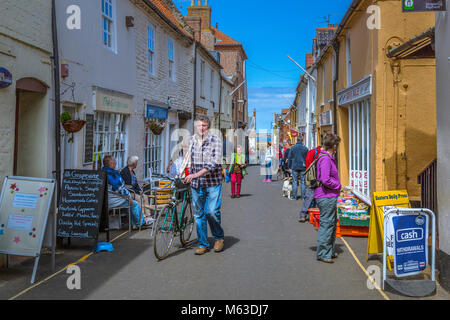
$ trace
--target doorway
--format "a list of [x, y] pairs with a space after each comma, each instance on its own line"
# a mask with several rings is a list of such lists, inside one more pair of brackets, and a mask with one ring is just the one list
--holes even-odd
[[16, 109], [15, 126], [13, 174], [17, 176], [36, 177], [47, 177], [48, 141], [48, 100], [46, 95], [48, 86], [36, 79], [32, 78], [24, 78], [16, 81]]

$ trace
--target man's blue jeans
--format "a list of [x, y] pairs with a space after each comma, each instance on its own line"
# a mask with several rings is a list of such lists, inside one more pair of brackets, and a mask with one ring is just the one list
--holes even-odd
[[[131, 217], [132, 221], [131, 222], [133, 227], [141, 225], [141, 226], [145, 224], [145, 221], [143, 213], [141, 217], [141, 222], [140, 224], [138, 223], [140, 215], [141, 215], [141, 209], [138, 202], [134, 200], [132, 201], [131, 210]], [[122, 206], [128, 206], [129, 204], [129, 200], [125, 200], [121, 205]]]
[[207, 227], [208, 223], [215, 241], [224, 240], [224, 231], [221, 225], [221, 210], [222, 185], [212, 187], [204, 188], [191, 188], [194, 213], [198, 239], [198, 247], [209, 248], [210, 244], [207, 238], [208, 234]]
[[298, 187], [298, 176], [300, 173], [301, 198], [301, 199], [305, 199], [306, 188], [305, 179], [304, 175], [305, 171], [302, 171], [292, 170], [292, 195], [293, 199], [297, 199]]
[[315, 193], [314, 189], [311, 189], [306, 187], [304, 200], [302, 206], [302, 208], [300, 214], [300, 218], [308, 218], [308, 210], [311, 206], [312, 203], [314, 199], [314, 195]]

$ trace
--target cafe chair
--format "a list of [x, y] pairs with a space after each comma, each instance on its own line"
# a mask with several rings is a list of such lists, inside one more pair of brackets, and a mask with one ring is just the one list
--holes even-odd
[[[110, 216], [113, 216], [113, 217], [118, 216], [119, 220], [119, 229], [121, 229], [122, 228], [121, 217], [126, 214], [122, 214], [122, 210], [126, 210], [128, 211], [128, 215], [129, 233], [131, 233], [131, 227], [132, 223], [131, 216], [131, 204], [129, 204], [125, 206], [121, 206], [110, 208], [108, 206], [108, 218], [108, 220]], [[112, 195], [116, 196], [125, 200], [129, 200], [128, 196], [123, 195], [110, 190], [108, 190], [108, 195]], [[112, 215], [109, 214], [112, 211]], [[108, 224], [109, 226], [109, 221]]]
[[[150, 215], [156, 220], [159, 214], [164, 207], [171, 201], [173, 193], [173, 182], [164, 180], [158, 180], [158, 186], [152, 186], [151, 190], [145, 191], [142, 198], [146, 197], [146, 200], [142, 207], [144, 211], [145, 210], [149, 211]], [[152, 229], [151, 236], [153, 236], [154, 228], [155, 224], [154, 222]]]

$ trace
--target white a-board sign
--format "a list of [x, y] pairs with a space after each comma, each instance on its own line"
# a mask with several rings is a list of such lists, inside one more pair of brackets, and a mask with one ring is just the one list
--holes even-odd
[[33, 271], [32, 282], [33, 284], [45, 231], [47, 224], [48, 215], [52, 200], [55, 186], [55, 180], [24, 177], [5, 177], [0, 200], [0, 253], [14, 255], [36, 257], [35, 265]]

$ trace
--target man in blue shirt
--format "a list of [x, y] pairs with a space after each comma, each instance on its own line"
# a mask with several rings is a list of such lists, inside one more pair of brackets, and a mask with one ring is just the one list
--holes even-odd
[[292, 184], [293, 182], [292, 189], [293, 191], [291, 200], [297, 200], [298, 180], [298, 175], [300, 175], [301, 180], [301, 199], [305, 198], [306, 187], [304, 175], [306, 167], [305, 165], [307, 153], [309, 152], [308, 148], [303, 145], [303, 137], [299, 135], [297, 143], [294, 147], [291, 148], [288, 157], [288, 167], [291, 171], [292, 175]]

